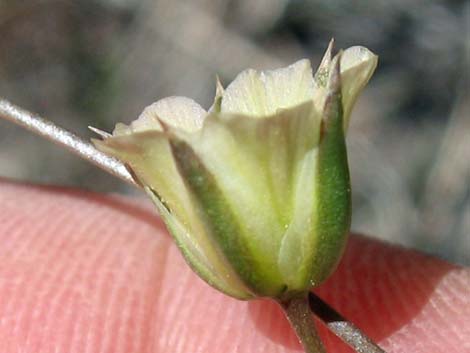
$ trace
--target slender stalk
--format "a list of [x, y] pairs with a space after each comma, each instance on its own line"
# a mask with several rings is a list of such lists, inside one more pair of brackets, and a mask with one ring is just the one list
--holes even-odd
[[296, 333], [305, 350], [305, 353], [326, 353], [325, 349], [317, 332], [313, 317], [310, 308], [307, 294], [306, 296], [291, 299], [291, 300], [281, 303], [282, 308], [284, 309], [285, 313]]
[[0, 98], [0, 117], [17, 124], [41, 136], [66, 148], [75, 154], [107, 172], [134, 186], [138, 186], [124, 164], [118, 160], [97, 150], [93, 145], [74, 134], [37, 115], [23, 109], [5, 100]]
[[345, 318], [325, 302], [313, 293], [309, 293], [309, 304], [312, 311], [332, 332], [357, 352], [366, 353], [386, 353], [377, 345], [358, 328], [351, 322]]

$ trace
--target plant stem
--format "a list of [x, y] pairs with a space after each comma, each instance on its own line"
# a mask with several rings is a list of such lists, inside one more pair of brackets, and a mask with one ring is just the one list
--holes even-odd
[[357, 352], [364, 353], [387, 353], [382, 349], [368, 337], [358, 328], [351, 322], [346, 319], [334, 309], [311, 291], [309, 294], [309, 303], [311, 311], [336, 335], [344, 342]]
[[92, 163], [107, 172], [134, 186], [138, 186], [124, 164], [115, 158], [97, 150], [93, 145], [74, 134], [58, 126], [52, 122], [12, 104], [6, 100], [0, 98], [0, 118], [4, 118], [25, 128], [49, 140], [66, 148], [80, 157]]
[[304, 295], [303, 297], [297, 297], [280, 303], [286, 315], [304, 348], [305, 353], [326, 353], [326, 351], [317, 332], [313, 317], [309, 307], [308, 296]]

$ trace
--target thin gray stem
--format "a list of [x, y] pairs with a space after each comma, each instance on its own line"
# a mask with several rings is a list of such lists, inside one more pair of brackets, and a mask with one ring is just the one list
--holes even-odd
[[313, 293], [309, 293], [309, 300], [310, 308], [315, 315], [336, 335], [356, 351], [360, 353], [386, 353], [359, 329], [351, 322], [346, 319], [329, 305]]
[[326, 353], [325, 349], [318, 334], [313, 317], [310, 310], [307, 295], [306, 296], [291, 299], [285, 302], [282, 302], [281, 305], [288, 319], [295, 331], [306, 353]]
[[10, 121], [23, 127], [53, 142], [66, 148], [80, 157], [92, 163], [107, 172], [134, 186], [138, 186], [124, 164], [118, 160], [97, 150], [93, 145], [74, 134], [37, 115], [23, 109], [5, 100], [0, 98], [0, 117]]

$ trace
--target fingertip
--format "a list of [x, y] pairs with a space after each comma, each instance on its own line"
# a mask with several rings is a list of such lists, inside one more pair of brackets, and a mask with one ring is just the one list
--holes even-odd
[[70, 188], [42, 187], [1, 182], [0, 191], [0, 219], [1, 259], [0, 266], [0, 345], [5, 352], [94, 351], [108, 351], [119, 352], [126, 346], [126, 352], [143, 352], [153, 339], [155, 323], [155, 310], [166, 264], [166, 257], [171, 241], [164, 231], [161, 223], [150, 208], [118, 196], [101, 195]]
[[434, 352], [446, 350], [446, 352], [459, 352], [466, 339], [462, 335], [462, 331], [469, 330], [470, 324], [463, 322], [470, 312], [466, 292], [470, 291], [469, 271], [446, 262], [414, 251], [362, 237], [357, 235], [351, 239], [344, 257], [337, 271], [317, 292], [323, 298], [364, 331], [388, 351], [395, 352]]
[[[263, 300], [248, 303], [235, 300], [215, 291], [191, 272], [155, 214], [151, 204], [116, 196], [94, 194], [75, 189], [29, 186], [1, 181], [0, 186], [0, 331], [0, 346], [7, 352], [30, 352], [69, 351], [142, 353], [149, 352], [221, 352], [291, 353], [300, 349], [295, 336], [275, 303]], [[461, 353], [470, 336], [469, 271], [412, 251], [388, 245], [362, 237], [352, 237], [344, 257], [336, 273], [316, 292], [390, 352], [426, 353], [431, 352]], [[328, 346], [336, 352], [349, 351], [321, 327], [320, 331]]]

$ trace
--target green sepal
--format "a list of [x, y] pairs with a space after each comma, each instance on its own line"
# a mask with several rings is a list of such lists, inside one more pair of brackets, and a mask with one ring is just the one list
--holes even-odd
[[132, 171], [137, 182], [144, 186], [144, 190], [151, 198], [168, 229], [182, 253], [186, 261], [195, 272], [211, 286], [233, 297], [240, 299], [251, 299], [253, 295], [227, 262], [224, 254], [211, 243], [204, 225], [195, 214], [195, 209], [187, 193], [185, 185], [178, 172], [172, 156], [166, 133], [158, 130], [152, 130], [114, 137], [101, 141], [93, 141], [99, 149], [125, 161]]
[[332, 63], [333, 69], [330, 74], [329, 81], [328, 95], [326, 99], [318, 154], [315, 198], [316, 196], [316, 220], [315, 231], [317, 238], [317, 247], [311, 273], [311, 285], [315, 286], [324, 281], [335, 269], [343, 253], [350, 227], [351, 219], [351, 190], [343, 120], [343, 109], [339, 68], [339, 57], [336, 57]]
[[239, 277], [254, 293], [260, 296], [275, 296], [280, 291], [277, 279], [268, 277], [256, 261], [256, 256], [251, 255], [249, 247], [246, 243], [247, 237], [244, 233], [243, 228], [240, 224], [224, 194], [217, 184], [216, 180], [190, 145], [183, 140], [175, 136], [170, 136], [170, 144], [176, 164], [197, 205], [197, 211], [209, 229], [214, 241], [221, 249]]
[[172, 215], [170, 211], [161, 200], [157, 193], [148, 187], [143, 188], [151, 198], [170, 233], [173, 237], [177, 245], [184, 257], [187, 263], [196, 274], [207, 282], [211, 286], [220, 291], [235, 298], [242, 300], [246, 300], [254, 298], [248, 289], [241, 283], [235, 283], [241, 280], [235, 275], [230, 276], [230, 278], [221, 278], [221, 273], [220, 268], [213, 268], [200, 256], [200, 252], [194, 249], [195, 244], [190, 240], [185, 241], [184, 239], [191, 237], [183, 225], [179, 222], [177, 218]]

